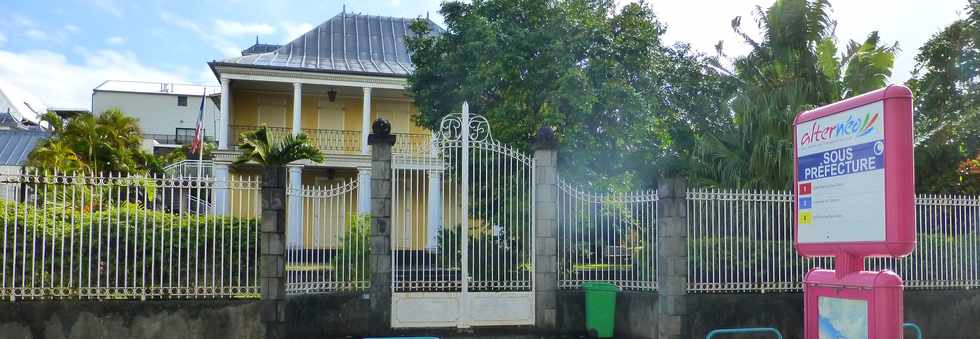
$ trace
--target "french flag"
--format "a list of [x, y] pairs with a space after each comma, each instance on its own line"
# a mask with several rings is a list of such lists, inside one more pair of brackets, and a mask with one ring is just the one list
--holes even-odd
[[205, 101], [207, 98], [207, 88], [205, 87], [202, 97], [200, 106], [199, 113], [196, 124], [195, 133], [193, 140], [190, 146], [191, 153], [196, 153], [201, 150], [203, 141], [203, 135], [204, 121], [203, 123], [204, 105]]

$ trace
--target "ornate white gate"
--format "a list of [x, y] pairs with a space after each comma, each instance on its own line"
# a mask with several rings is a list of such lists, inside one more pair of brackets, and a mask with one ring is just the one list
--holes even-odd
[[534, 265], [534, 158], [493, 139], [487, 119], [468, 114], [468, 106], [464, 104], [462, 113], [449, 115], [442, 120], [429, 157], [396, 156], [393, 162], [393, 199], [392, 210], [393, 282], [392, 327], [458, 327], [508, 325], [534, 325], [533, 269]]

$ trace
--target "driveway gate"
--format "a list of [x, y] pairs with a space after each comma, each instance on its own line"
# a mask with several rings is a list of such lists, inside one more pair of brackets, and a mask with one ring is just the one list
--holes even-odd
[[463, 113], [449, 115], [442, 120], [440, 130], [434, 138], [431, 155], [427, 157], [396, 155], [393, 165], [392, 245], [393, 286], [392, 327], [458, 327], [508, 325], [534, 325], [533, 271], [534, 267], [534, 158], [493, 139], [488, 121], [481, 116], [471, 116], [465, 103]]

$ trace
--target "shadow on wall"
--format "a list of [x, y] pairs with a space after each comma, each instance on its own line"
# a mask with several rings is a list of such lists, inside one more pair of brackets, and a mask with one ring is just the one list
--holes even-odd
[[[658, 301], [658, 294], [651, 292], [620, 291], [618, 295], [616, 305], [615, 338], [656, 338], [658, 322], [657, 313]], [[558, 319], [559, 331], [564, 334], [581, 335], [586, 334], [585, 322], [584, 292], [580, 289], [562, 290], [558, 292]]]
[[[802, 339], [803, 313], [803, 293], [773, 293], [771, 294], [703, 294], [689, 295], [691, 338], [703, 338], [711, 329], [739, 327], [774, 327], [781, 331], [786, 339]], [[924, 339], [951, 339], [976, 338], [980, 332], [980, 323], [976, 320], [980, 312], [980, 291], [970, 290], [948, 290], [944, 291], [905, 291], [904, 303], [905, 321], [914, 323], [922, 327]], [[911, 338], [912, 332], [906, 332], [906, 338]]]
[[63, 338], [80, 339], [119, 339], [142, 338], [169, 339], [197, 339], [228, 338], [259, 339], [264, 331], [259, 320], [259, 309], [257, 301], [210, 300], [206, 301], [186, 300], [160, 301], [87, 301], [68, 300], [64, 301], [21, 301], [0, 303], [0, 339], [59, 339]]

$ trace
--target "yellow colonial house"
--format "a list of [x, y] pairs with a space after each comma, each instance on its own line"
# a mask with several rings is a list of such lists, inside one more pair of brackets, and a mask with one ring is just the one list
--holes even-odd
[[[238, 153], [236, 147], [240, 134], [265, 124], [275, 136], [305, 132], [325, 154], [324, 161], [317, 163], [307, 161], [289, 166], [290, 190], [297, 191], [309, 186], [327, 187], [348, 182], [357, 183], [350, 214], [370, 212], [370, 151], [367, 141], [371, 123], [379, 117], [388, 120], [397, 139], [393, 152], [397, 155], [423, 157], [431, 156], [432, 132], [413, 123], [416, 108], [406, 90], [406, 77], [414, 69], [403, 39], [412, 33], [409, 27], [414, 19], [341, 13], [284, 45], [257, 44], [243, 51], [242, 56], [213, 61], [209, 65], [221, 83], [220, 112], [218, 119], [218, 145], [213, 172], [217, 182], [238, 176], [259, 174], [257, 167], [230, 165]], [[440, 223], [440, 209], [424, 207], [424, 198], [403, 201], [403, 210], [423, 211], [422, 215], [410, 217], [412, 224], [410, 234], [394, 235], [404, 237], [407, 248], [435, 247], [436, 230]], [[311, 241], [302, 235], [323, 218], [314, 218], [299, 195], [289, 195], [287, 238], [291, 246], [311, 246]], [[440, 196], [442, 187], [437, 170], [414, 182], [422, 187], [427, 196]], [[219, 191], [216, 200], [219, 209], [236, 209], [225, 202]], [[439, 34], [444, 30], [425, 18], [434, 34]], [[396, 160], [393, 166], [418, 166]], [[332, 246], [328, 240], [323, 246]]]

